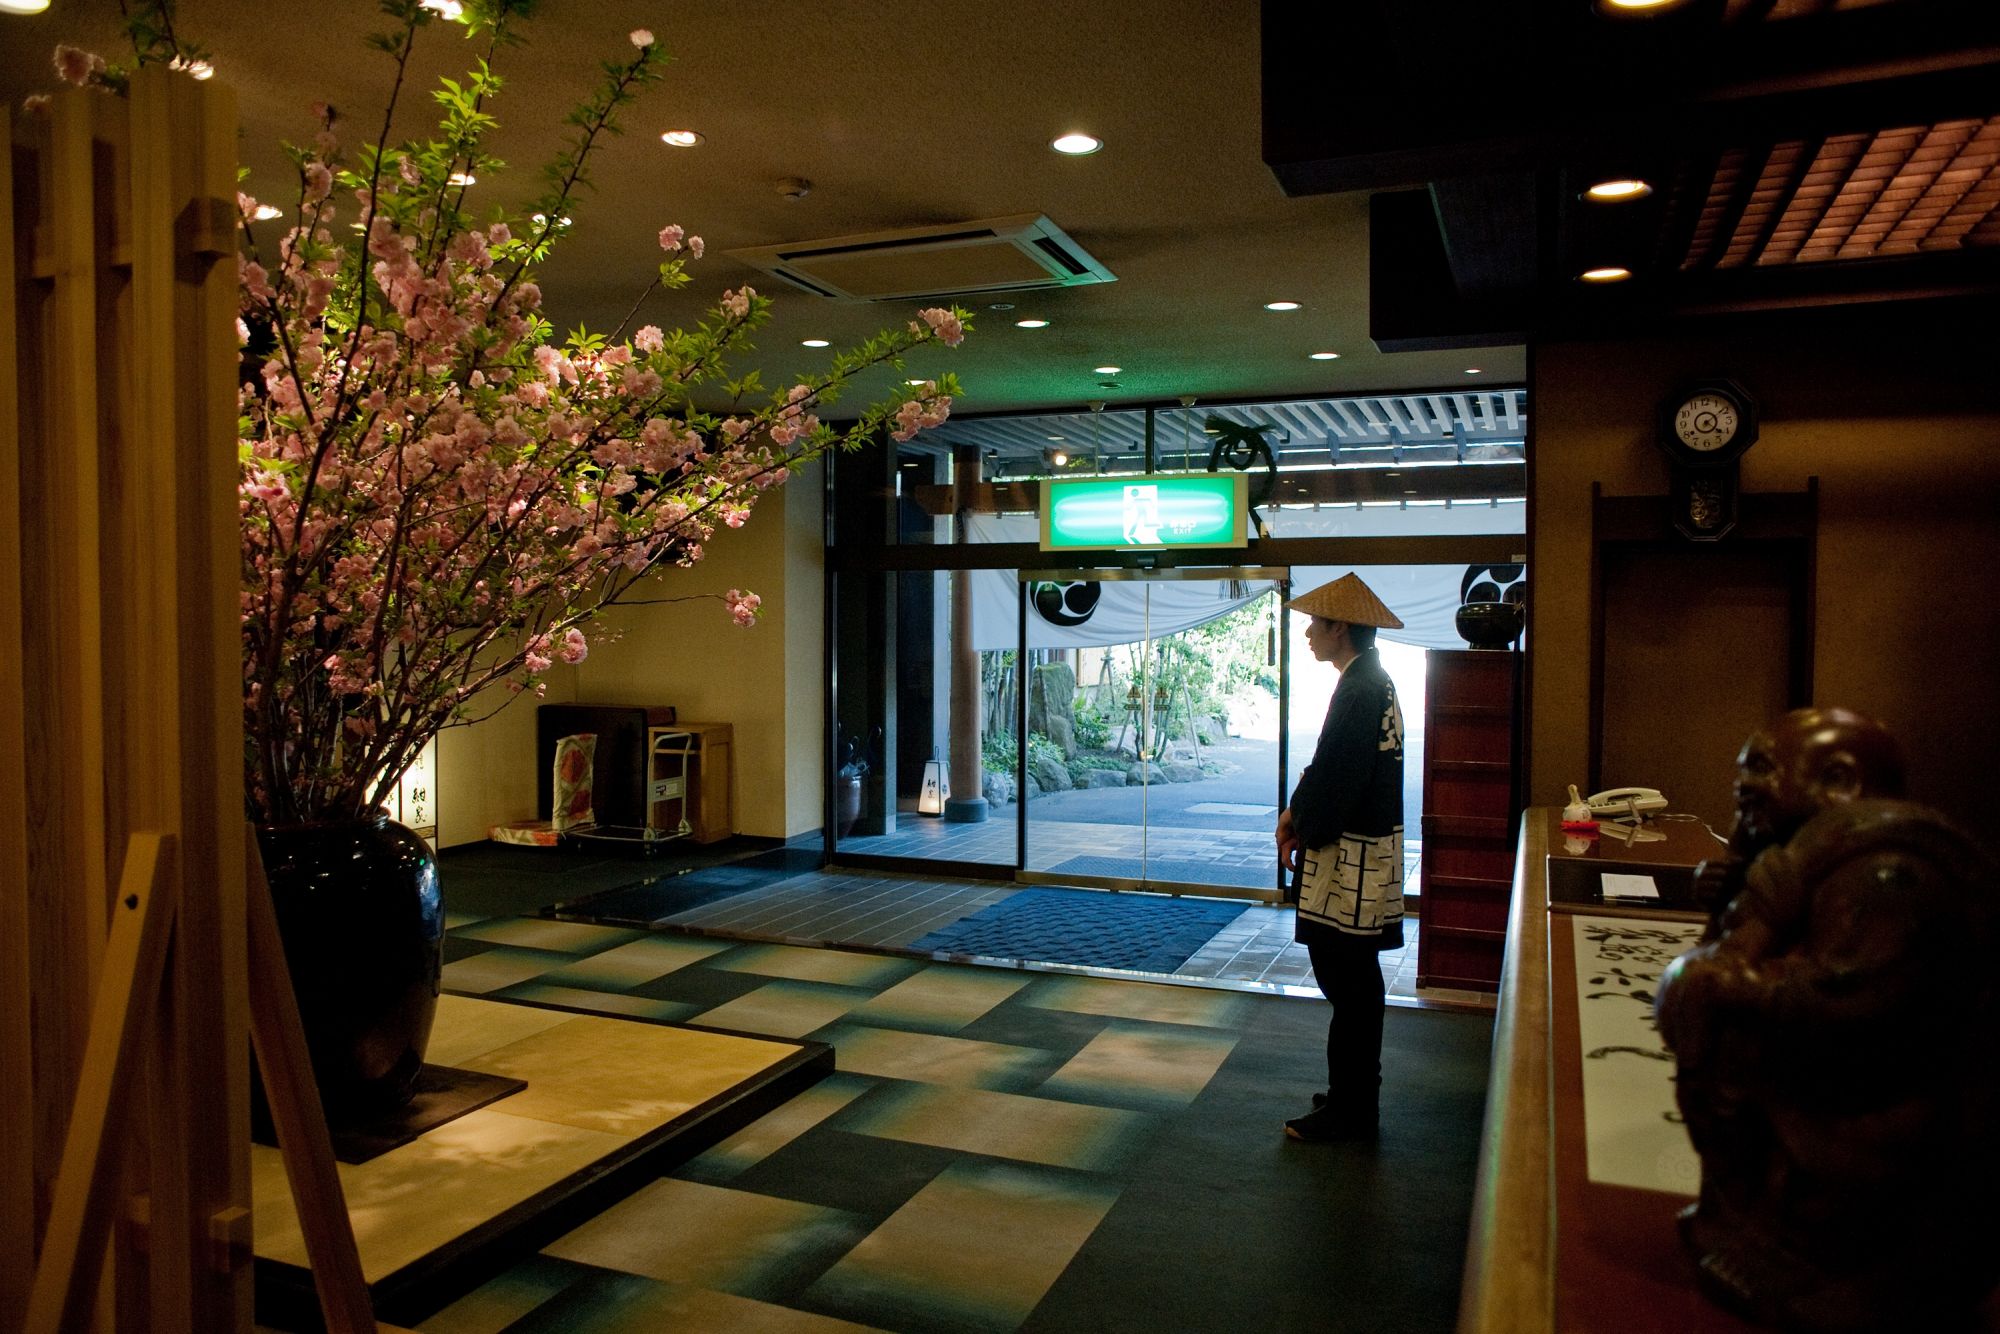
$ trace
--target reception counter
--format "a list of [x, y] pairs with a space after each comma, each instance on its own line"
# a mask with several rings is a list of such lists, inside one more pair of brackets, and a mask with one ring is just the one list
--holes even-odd
[[1566, 843], [1553, 808], [1532, 808], [1523, 817], [1459, 1323], [1463, 1334], [1509, 1334], [1546, 1329], [1576, 1334], [1746, 1330], [1752, 1328], [1707, 1302], [1696, 1289], [1694, 1267], [1679, 1246], [1675, 1216], [1696, 1194], [1700, 1167], [1673, 1108], [1672, 1062], [1650, 1024], [1653, 985], [1666, 962], [1698, 940], [1703, 918], [1688, 894], [1694, 865], [1722, 848], [1707, 828], [1692, 820], [1647, 822], [1638, 839], [1610, 834]]

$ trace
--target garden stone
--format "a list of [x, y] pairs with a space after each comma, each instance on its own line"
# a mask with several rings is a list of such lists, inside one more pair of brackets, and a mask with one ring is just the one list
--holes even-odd
[[1043, 792], [1036, 782], [1032, 772], [1028, 777], [1026, 783], [1026, 799], [1032, 800], [1041, 796]]
[[982, 794], [990, 805], [997, 806], [1009, 804], [1014, 800], [1014, 781], [1011, 776], [989, 770], [983, 774]]
[[1070, 791], [1074, 786], [1065, 763], [1059, 758], [1052, 759], [1045, 755], [1031, 758], [1029, 766], [1030, 777], [1042, 791]]
[[1064, 663], [1048, 663], [1034, 667], [1029, 702], [1029, 730], [1046, 735], [1060, 747], [1066, 758], [1076, 753], [1074, 716], [1075, 678], [1074, 670]]
[[1084, 788], [1092, 790], [1113, 787], [1123, 787], [1128, 785], [1127, 775], [1123, 770], [1109, 769], [1091, 769], [1085, 776]]
[[1148, 762], [1144, 764], [1133, 764], [1126, 772], [1128, 785], [1140, 785], [1146, 783], [1165, 783], [1167, 779], [1159, 765]]
[[1166, 782], [1177, 783], [1200, 781], [1204, 776], [1201, 766], [1191, 761], [1181, 761], [1177, 760], [1168, 762], [1161, 766]]

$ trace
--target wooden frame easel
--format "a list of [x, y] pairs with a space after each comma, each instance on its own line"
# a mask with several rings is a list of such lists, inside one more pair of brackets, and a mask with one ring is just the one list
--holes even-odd
[[[26, 1334], [58, 1334], [88, 1325], [113, 1221], [120, 1212], [118, 1185], [134, 1087], [149, 1047], [160, 1040], [158, 1007], [178, 908], [173, 835], [142, 829], [129, 843], [83, 1063], [85, 1067], [56, 1179], [56, 1195], [28, 1303]], [[250, 1031], [292, 1193], [328, 1334], [359, 1334], [397, 1328], [376, 1322], [320, 1098], [292, 985], [255, 831], [245, 828], [244, 849], [250, 928]], [[216, 1220], [209, 1242], [228, 1251], [250, 1249], [250, 1211], [237, 1209]]]
[[[55, 1187], [54, 1204], [31, 1292], [24, 1334], [55, 1334], [88, 1326], [112, 1223], [119, 1211], [118, 1192], [134, 1088], [150, 1044], [159, 1039], [155, 1024], [178, 907], [173, 836], [143, 830], [129, 841], [78, 1094]], [[328, 1334], [360, 1334], [397, 1329], [375, 1321], [254, 833], [245, 838], [251, 1032]], [[210, 1242], [246, 1257], [251, 1245], [249, 1210], [237, 1209], [218, 1219]]]

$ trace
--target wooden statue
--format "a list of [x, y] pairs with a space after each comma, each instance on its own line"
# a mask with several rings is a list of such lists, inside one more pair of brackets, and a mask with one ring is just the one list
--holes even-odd
[[1896, 743], [1878, 723], [1847, 711], [1797, 710], [1749, 738], [1738, 757], [1737, 818], [1727, 857], [1703, 864], [1696, 883], [1712, 915], [1703, 943], [1670, 965], [1658, 991], [1657, 1023], [1678, 1064], [1677, 1100], [1703, 1165], [1699, 1199], [1681, 1214], [1682, 1234], [1710, 1297], [1767, 1325], [1810, 1331], [1960, 1328], [2000, 1278], [2000, 1136], [1993, 1133], [2000, 1069], [1993, 1060], [2000, 1021], [1994, 965], [2000, 937], [2000, 873], [1970, 838], [1931, 809], [1901, 799], [1902, 766]]

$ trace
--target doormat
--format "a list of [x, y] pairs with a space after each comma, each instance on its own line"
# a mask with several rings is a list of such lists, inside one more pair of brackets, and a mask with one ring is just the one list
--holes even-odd
[[[1275, 852], [1265, 863], [1251, 866], [1209, 861], [1146, 858], [1144, 880], [1154, 883], [1190, 884], [1268, 890], [1276, 888]], [[1141, 863], [1139, 857], [1078, 856], [1049, 867], [1049, 872], [1055, 874], [1133, 880], [1141, 880]]]
[[1035, 888], [1023, 890], [970, 916], [918, 939], [909, 948], [960, 955], [1044, 963], [1062, 963], [1170, 974], [1246, 909], [1244, 904], [1095, 891]]
[[[422, 1065], [413, 1099], [403, 1107], [363, 1122], [330, 1128], [334, 1157], [342, 1163], [358, 1166], [456, 1119], [528, 1087], [524, 1080], [426, 1063]], [[278, 1142], [260, 1086], [253, 1101], [252, 1137], [255, 1142], [276, 1148]]]
[[1198, 815], [1258, 817], [1276, 817], [1277, 807], [1269, 805], [1217, 802], [1197, 802], [1185, 808], [1187, 814]]

